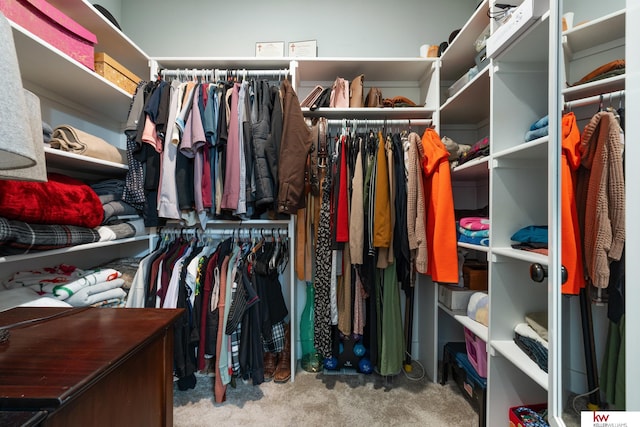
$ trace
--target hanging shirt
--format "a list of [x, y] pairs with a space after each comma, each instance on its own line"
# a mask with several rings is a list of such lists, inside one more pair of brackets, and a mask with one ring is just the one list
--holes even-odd
[[459, 283], [458, 263], [451, 260], [457, 260], [457, 241], [453, 197], [448, 158], [449, 154], [435, 130], [429, 128], [423, 133], [422, 142], [424, 156], [421, 163], [425, 204], [426, 208], [426, 230], [428, 253], [428, 259], [427, 274], [431, 275], [434, 282], [451, 283]]

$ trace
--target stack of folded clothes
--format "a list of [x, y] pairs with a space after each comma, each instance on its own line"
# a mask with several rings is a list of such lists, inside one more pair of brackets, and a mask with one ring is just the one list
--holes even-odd
[[117, 270], [108, 268], [99, 268], [91, 270], [83, 270], [71, 265], [62, 264], [57, 266], [33, 270], [17, 272], [9, 279], [2, 282], [7, 292], [21, 288], [28, 288], [32, 290], [34, 297], [45, 297], [63, 301], [71, 306], [123, 306], [126, 295], [122, 273]]
[[626, 63], [624, 59], [616, 59], [599, 66], [584, 76], [578, 81], [569, 86], [576, 86], [616, 76], [625, 74], [626, 68]]
[[526, 322], [517, 324], [514, 329], [514, 340], [517, 346], [525, 352], [544, 372], [548, 372], [548, 343], [547, 320], [547, 312], [536, 312], [528, 314], [525, 318]]
[[548, 115], [545, 115], [532, 124], [528, 130], [525, 135], [525, 143], [548, 135], [548, 127], [549, 119]]
[[459, 219], [457, 228], [458, 234], [458, 242], [467, 243], [484, 246], [489, 246], [489, 231], [490, 223], [489, 218], [472, 216], [473, 217], [464, 217]]
[[458, 164], [461, 165], [473, 159], [482, 157], [490, 155], [490, 146], [488, 137], [484, 137], [472, 145], [470, 149], [460, 157]]
[[471, 149], [471, 145], [462, 144], [458, 143], [452, 139], [446, 136], [442, 137], [442, 141], [446, 148], [449, 153], [449, 161], [451, 169], [453, 169], [458, 166], [460, 158], [467, 152]]
[[541, 226], [531, 225], [522, 228], [517, 231], [511, 236], [511, 240], [515, 242], [511, 246], [515, 249], [520, 249], [540, 253], [544, 255], [548, 254], [548, 226]]
[[34, 182], [7, 180], [0, 180], [0, 255], [14, 255], [37, 251], [56, 249], [78, 245], [125, 238], [145, 234], [143, 219], [114, 223], [104, 223], [107, 211], [100, 198], [90, 186], [74, 178], [50, 172], [47, 182]]

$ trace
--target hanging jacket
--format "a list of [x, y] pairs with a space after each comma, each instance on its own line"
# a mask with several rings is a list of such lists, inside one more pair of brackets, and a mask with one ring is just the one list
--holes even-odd
[[283, 112], [282, 95], [280, 89], [275, 86], [270, 86], [270, 104], [272, 107], [270, 123], [270, 133], [265, 143], [265, 155], [267, 160], [267, 164], [273, 181], [273, 195], [274, 201], [277, 200], [279, 177], [278, 168], [282, 135], [283, 127]]
[[580, 163], [580, 134], [574, 113], [568, 113], [562, 117], [562, 160], [561, 169], [562, 191], [561, 226], [562, 234], [561, 238], [562, 246], [562, 263], [568, 274], [567, 280], [562, 286], [562, 293], [576, 295], [585, 286], [582, 248], [575, 195], [576, 190], [575, 175]]
[[625, 240], [625, 198], [624, 175], [622, 160], [621, 129], [614, 115], [607, 111], [601, 111], [594, 116], [584, 129], [581, 139], [581, 164], [577, 174], [577, 184], [576, 197], [578, 205], [578, 213], [583, 235], [584, 260], [587, 273], [593, 285], [599, 288], [607, 288], [609, 281], [609, 263], [613, 260], [620, 260]]
[[253, 103], [254, 109], [257, 105], [256, 117], [252, 117], [253, 146], [255, 185], [256, 192], [255, 197], [256, 206], [271, 204], [274, 202], [274, 182], [268, 162], [266, 148], [271, 129], [271, 111], [273, 107], [268, 81], [261, 80], [256, 82], [255, 98]]
[[398, 278], [404, 289], [411, 286], [410, 261], [410, 254], [407, 229], [407, 180], [404, 163], [404, 153], [403, 144], [400, 135], [396, 133], [393, 136], [393, 149], [395, 196], [395, 202], [394, 206], [396, 214], [393, 235], [393, 243], [394, 253], [397, 265], [396, 270]]
[[422, 142], [424, 156], [421, 163], [426, 214], [426, 232], [428, 257], [427, 274], [431, 275], [433, 282], [458, 283], [459, 279], [457, 257], [457, 241], [453, 198], [448, 158], [449, 154], [436, 131], [429, 128], [423, 133]]
[[283, 105], [283, 128], [279, 160], [280, 164], [288, 166], [278, 171], [278, 187], [277, 212], [292, 214], [304, 206], [305, 170], [308, 156], [311, 145], [311, 133], [304, 120], [298, 98], [290, 82], [285, 79], [281, 86]]
[[390, 246], [392, 237], [391, 211], [390, 200], [389, 175], [385, 146], [385, 140], [383, 137], [382, 132], [378, 132], [378, 147], [376, 160], [377, 164], [377, 173], [375, 183], [375, 198], [373, 224], [373, 246], [377, 248], [387, 248]]

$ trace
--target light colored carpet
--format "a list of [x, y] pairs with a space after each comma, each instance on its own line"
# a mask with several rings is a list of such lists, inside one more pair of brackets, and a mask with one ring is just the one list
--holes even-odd
[[212, 378], [198, 376], [196, 389], [181, 391], [174, 387], [174, 427], [220, 426], [230, 426], [346, 426], [351, 427], [400, 426], [442, 427], [446, 426], [473, 427], [478, 426], [478, 417], [452, 380], [444, 386], [425, 380], [408, 380], [403, 373], [393, 377], [381, 377], [375, 374], [327, 375], [299, 370], [293, 383], [278, 384], [271, 381], [257, 386], [238, 382], [236, 388], [228, 387], [226, 403], [214, 404]]

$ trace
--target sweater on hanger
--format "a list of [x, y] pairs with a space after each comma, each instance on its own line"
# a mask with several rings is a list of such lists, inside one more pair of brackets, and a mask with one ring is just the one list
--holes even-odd
[[625, 236], [625, 192], [622, 159], [621, 129], [613, 114], [607, 111], [601, 111], [594, 116], [583, 131], [581, 142], [581, 163], [577, 177], [577, 195], [579, 220], [583, 234], [584, 255], [586, 271], [593, 285], [599, 288], [608, 288], [610, 271], [609, 264], [612, 260], [619, 260], [624, 246]]

